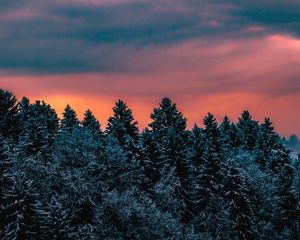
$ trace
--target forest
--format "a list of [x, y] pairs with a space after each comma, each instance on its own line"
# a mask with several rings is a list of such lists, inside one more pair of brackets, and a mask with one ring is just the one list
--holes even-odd
[[103, 128], [90, 110], [86, 111], [83, 119], [78, 119], [76, 112], [67, 104], [60, 120], [54, 108], [43, 101], [32, 102], [27, 98], [17, 99], [13, 93], [0, 89], [0, 240], [117, 240], [155, 240], [159, 239], [206, 240], [214, 239], [227, 240], [259, 239], [300, 240], [300, 234], [300, 170], [299, 157], [293, 157], [268, 118], [261, 122], [254, 120], [246, 109], [234, 123], [226, 115], [220, 124], [210, 112], [204, 118], [201, 127], [196, 125], [191, 129], [187, 129], [187, 120], [174, 103], [165, 96], [151, 114], [151, 121], [145, 130], [139, 130], [131, 110], [122, 100], [118, 100], [113, 108], [113, 114]]

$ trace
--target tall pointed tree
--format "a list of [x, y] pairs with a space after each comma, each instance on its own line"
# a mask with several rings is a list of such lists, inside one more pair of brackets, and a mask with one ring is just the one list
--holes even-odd
[[160, 142], [161, 142], [164, 136], [167, 132], [170, 127], [173, 127], [176, 132], [179, 133], [185, 131], [186, 127], [186, 118], [184, 118], [182, 113], [178, 110], [176, 104], [171, 101], [168, 97], [164, 97], [166, 98], [163, 98], [160, 104], [159, 108], [154, 108], [153, 112], [151, 115], [151, 119], [154, 121], [148, 125], [152, 130], [155, 135], [156, 140]]
[[[108, 145], [107, 150], [113, 152], [107, 155], [108, 164], [111, 169], [114, 166], [115, 170], [111, 172], [118, 172], [119, 177], [114, 179], [120, 182], [116, 185], [120, 185], [119, 187], [123, 188], [122, 186], [128, 187], [128, 183], [134, 181], [136, 185], [142, 188], [146, 188], [148, 180], [145, 176], [145, 164], [141, 156], [141, 149], [139, 145], [139, 140], [140, 138], [137, 123], [132, 115], [132, 111], [122, 100], [118, 100], [115, 105], [113, 109], [114, 115], [108, 119], [107, 131], [108, 135], [107, 139]], [[115, 166], [117, 158], [120, 158], [118, 166]], [[118, 155], [113, 159], [114, 154]], [[121, 151], [123, 156], [119, 156]], [[126, 179], [127, 183], [124, 183], [124, 179]]]
[[[6, 212], [4, 211], [5, 203], [5, 197], [4, 193], [8, 186], [10, 181], [9, 182], [9, 177], [8, 175], [10, 170], [11, 164], [8, 154], [4, 138], [0, 136], [0, 229], [5, 229], [4, 228], [5, 224]], [[0, 230], [0, 239], [4, 238], [3, 237], [3, 232]]]
[[194, 186], [192, 204], [193, 202], [194, 223], [200, 231], [207, 231], [208, 228], [216, 238], [218, 230], [222, 228], [222, 222], [225, 218], [225, 210], [222, 208], [224, 200], [222, 195], [224, 184], [223, 185], [224, 177], [224, 169], [220, 132], [216, 120], [212, 114], [208, 113], [208, 115], [203, 119], [204, 127], [203, 133], [204, 137], [203, 156], [198, 161], [202, 162], [198, 168], [194, 168], [192, 185]]
[[269, 118], [266, 118], [263, 123], [259, 126], [259, 130], [258, 135], [256, 146], [256, 159], [258, 163], [259, 163], [261, 168], [265, 169], [266, 167], [269, 168], [273, 166], [270, 166], [275, 164], [271, 162], [276, 161], [276, 153], [281, 145], [280, 138], [274, 130], [274, 128]]
[[237, 124], [238, 130], [239, 128], [240, 139], [243, 144], [244, 149], [247, 150], [254, 150], [256, 143], [258, 131], [258, 122], [253, 120], [251, 115], [250, 115], [249, 111], [245, 110], [241, 115]]
[[0, 135], [6, 137], [10, 136], [15, 137], [17, 124], [17, 115], [18, 109], [17, 100], [15, 96], [10, 92], [2, 89], [0, 89]]
[[180, 154], [186, 155], [188, 153], [184, 150], [188, 150], [187, 145], [189, 135], [186, 129], [186, 118], [184, 118], [182, 113], [178, 110], [176, 104], [172, 102], [169, 98], [164, 97], [161, 102], [159, 108], [155, 108], [150, 117], [154, 120], [149, 125], [152, 134], [155, 141], [160, 145], [161, 149], [160, 151], [164, 156], [159, 158], [158, 167], [162, 172], [165, 168], [169, 168], [171, 166], [175, 166], [177, 161], [174, 157], [177, 158], [173, 153], [178, 153], [178, 158]]
[[[155, 108], [150, 117], [154, 120], [149, 125], [154, 139], [160, 148], [157, 152], [161, 152], [161, 156], [157, 156], [154, 163], [156, 169], [158, 169], [162, 178], [169, 175], [170, 172], [174, 174], [178, 184], [175, 188], [177, 198], [180, 200], [186, 201], [188, 193], [188, 185], [190, 184], [188, 175], [191, 159], [191, 150], [189, 142], [189, 133], [186, 129], [186, 118], [184, 118], [182, 113], [178, 110], [176, 104], [172, 102], [169, 98], [166, 97], [162, 99], [159, 107]], [[183, 213], [187, 209], [182, 209]], [[186, 220], [184, 215], [182, 220]]]
[[115, 105], [113, 109], [114, 115], [108, 119], [107, 132], [110, 135], [115, 137], [127, 153], [130, 158], [137, 154], [138, 149], [137, 146], [139, 138], [139, 131], [137, 126], [137, 122], [132, 115], [132, 111], [122, 100], [118, 100]]
[[93, 114], [91, 110], [88, 109], [85, 113], [84, 116], [84, 118], [82, 122], [82, 126], [85, 128], [89, 129], [94, 132], [98, 133], [101, 132], [100, 125], [100, 123]]
[[15, 172], [11, 179], [12, 185], [4, 191], [5, 204], [4, 208], [5, 214], [5, 225], [3, 229], [3, 239], [11, 240], [32, 239], [37, 239], [38, 237], [39, 229], [38, 216], [35, 203], [35, 198], [33, 188], [33, 181], [27, 180], [24, 174], [19, 172]]
[[29, 104], [25, 97], [20, 104], [21, 108], [19, 115], [19, 119], [21, 123], [19, 140], [19, 144], [18, 148], [20, 153], [21, 153], [25, 156], [33, 156], [41, 153], [42, 157], [49, 158], [54, 142], [58, 129], [58, 117], [54, 109], [49, 105], [44, 102], [37, 101], [33, 104]]
[[232, 239], [242, 239], [247, 240], [256, 239], [257, 235], [254, 225], [255, 219], [253, 209], [254, 209], [253, 204], [250, 197], [252, 194], [248, 186], [246, 179], [242, 176], [241, 172], [233, 163], [231, 166], [226, 167], [225, 181], [224, 187], [224, 191], [226, 206], [229, 215], [228, 217], [232, 223], [230, 232]]
[[70, 105], [67, 105], [65, 109], [64, 108], [63, 117], [61, 120], [61, 123], [60, 128], [63, 130], [71, 132], [75, 126], [76, 127], [79, 126], [79, 120], [78, 120], [76, 112], [72, 109]]

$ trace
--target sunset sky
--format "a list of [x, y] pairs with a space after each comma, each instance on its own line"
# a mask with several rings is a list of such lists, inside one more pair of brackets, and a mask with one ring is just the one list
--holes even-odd
[[76, 110], [79, 116], [89, 107], [105, 127], [107, 118], [113, 113], [111, 109], [117, 99], [121, 98], [131, 107], [141, 129], [149, 123], [149, 115], [163, 97], [168, 96], [173, 100], [188, 119], [189, 128], [195, 123], [201, 124], [203, 118], [210, 110], [220, 121], [226, 113], [234, 122], [244, 109], [248, 109], [256, 119], [261, 120], [267, 116], [271, 118], [279, 133], [285, 136], [295, 133], [300, 135], [300, 0], [294, 0], [226, 0], [41, 0], [1, 0], [0, 15], [0, 87], [14, 92], [18, 98], [26, 96], [33, 100], [42, 99], [53, 106], [60, 115], [67, 102]]

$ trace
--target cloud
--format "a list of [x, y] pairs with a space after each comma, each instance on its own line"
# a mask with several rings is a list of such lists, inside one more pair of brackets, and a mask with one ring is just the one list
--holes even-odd
[[[299, 79], [300, 48], [299, 33], [300, 5], [299, 1], [278, 1], [192, 0], [157, 1], [143, 0], [80, 0], [10, 1], [2, 0], [0, 12], [0, 41], [1, 45], [0, 64], [0, 86], [14, 91], [18, 96], [25, 95], [38, 98], [45, 98], [56, 105], [60, 111], [67, 102], [74, 103], [83, 112], [83, 106], [90, 105], [106, 117], [115, 98], [121, 97], [128, 101], [137, 111], [138, 117], [144, 125], [149, 119], [144, 117], [158, 102], [160, 98], [167, 95], [172, 97], [180, 104], [192, 123], [195, 121], [199, 123], [205, 111], [215, 111], [219, 118], [228, 111], [234, 116], [248, 106], [260, 119], [264, 112], [271, 113], [283, 134], [297, 128], [294, 119], [299, 118], [295, 112], [300, 90]], [[280, 116], [277, 107], [285, 111], [285, 116]], [[193, 113], [195, 109], [199, 109], [199, 114]]]
[[[238, 4], [209, 1], [177, 0], [173, 1], [121, 0], [108, 1], [96, 0], [85, 1], [77, 0], [69, 0], [61, 1], [56, 0], [39, 2], [33, 1], [24, 1], [19, 4], [11, 4], [9, 0], [4, 2], [4, 9], [0, 13], [0, 34], [1, 46], [0, 67], [6, 69], [28, 71], [42, 73], [101, 72], [112, 72], [132, 71], [121, 59], [128, 59], [135, 51], [150, 46], [169, 46], [196, 39], [208, 39], [212, 41], [240, 38], [259, 37], [266, 35], [270, 31], [264, 21], [254, 21], [251, 12], [242, 14], [248, 6], [243, 1]], [[254, 8], [251, 4], [248, 11]]]

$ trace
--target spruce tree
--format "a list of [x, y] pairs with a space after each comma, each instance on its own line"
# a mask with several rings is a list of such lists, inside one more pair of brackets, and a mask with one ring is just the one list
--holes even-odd
[[146, 175], [152, 182], [154, 185], [160, 178], [160, 173], [158, 167], [157, 169], [158, 164], [161, 160], [161, 158], [163, 158], [162, 152], [162, 148], [161, 148], [159, 143], [155, 141], [154, 136], [154, 134], [147, 128], [142, 132], [141, 137], [141, 144], [140, 142], [141, 149], [141, 153], [143, 161], [145, 165], [145, 173]]
[[5, 192], [10, 181], [8, 175], [10, 170], [11, 164], [9, 160], [9, 158], [4, 138], [0, 136], [0, 240], [3, 237], [1, 229], [4, 229], [5, 223], [6, 214], [4, 210], [5, 202], [4, 192]]
[[212, 114], [208, 113], [208, 115], [203, 119], [204, 127], [203, 133], [205, 141], [203, 147], [204, 151], [200, 160], [201, 163], [197, 170], [193, 172], [193, 186], [197, 191], [194, 190], [193, 206], [194, 216], [195, 214], [194, 222], [197, 228], [201, 231], [207, 231], [207, 228], [216, 237], [220, 229], [222, 229], [222, 222], [226, 217], [226, 213], [223, 207], [224, 200], [222, 194], [224, 186], [223, 184], [224, 178], [224, 168], [220, 132], [216, 120]]
[[39, 210], [42, 221], [43, 230], [41, 233], [41, 239], [50, 239], [61, 240], [74, 239], [75, 229], [72, 225], [72, 221], [73, 217], [74, 217], [69, 209], [61, 203], [60, 199], [56, 196], [52, 196], [50, 200], [45, 207]]
[[37, 101], [33, 104], [29, 104], [26, 98], [23, 98], [22, 102], [20, 103], [21, 109], [19, 113], [19, 117], [21, 124], [19, 137], [18, 152], [25, 157], [31, 156], [40, 155], [45, 159], [49, 159], [54, 143], [57, 134], [58, 128], [58, 118], [56, 113], [54, 109], [49, 105], [44, 102]]
[[153, 112], [151, 115], [151, 119], [154, 121], [148, 125], [152, 130], [155, 135], [155, 139], [160, 143], [161, 143], [169, 128], [171, 127], [178, 133], [184, 132], [186, 128], [186, 118], [184, 118], [182, 113], [178, 110], [176, 104], [172, 102], [169, 98], [165, 97], [166, 98], [163, 98], [160, 104], [159, 108], [154, 108]]
[[75, 127], [79, 126], [79, 120], [78, 120], [76, 112], [72, 109], [70, 105], [67, 105], [64, 110], [63, 115], [63, 119], [62, 117], [60, 126], [61, 130], [71, 132]]
[[281, 146], [280, 138], [274, 130], [274, 128], [269, 118], [266, 118], [263, 123], [259, 126], [259, 130], [258, 135], [256, 147], [256, 159], [262, 169], [265, 169], [266, 167], [270, 169], [274, 163], [271, 163], [277, 158], [276, 156], [278, 151]]
[[[162, 153], [163, 156], [157, 157], [157, 168], [162, 172], [173, 166], [177, 164], [181, 165], [180, 161], [183, 161], [183, 159], [188, 160], [188, 149], [187, 145], [189, 138], [189, 134], [186, 128], [186, 118], [184, 118], [182, 113], [177, 109], [176, 104], [172, 102], [169, 98], [166, 97], [162, 99], [159, 108], [155, 108], [151, 116], [153, 122], [149, 124], [153, 138], [161, 149], [158, 151]], [[179, 172], [183, 169], [178, 169]]]
[[[186, 128], [186, 118], [184, 118], [182, 113], [178, 110], [176, 104], [172, 102], [169, 98], [165, 97], [161, 102], [159, 108], [155, 108], [151, 116], [153, 122], [149, 124], [153, 138], [156, 143], [158, 148], [156, 152], [160, 154], [160, 156], [156, 156], [154, 164], [155, 168], [160, 172], [160, 176], [162, 179], [170, 175], [170, 173], [174, 174], [174, 179], [177, 184], [174, 189], [176, 198], [176, 202], [184, 201], [186, 206], [188, 199], [188, 190], [190, 182], [189, 175], [189, 170], [191, 166], [191, 162], [192, 150], [190, 146], [190, 135]], [[183, 222], [188, 220], [188, 216], [186, 207], [182, 205], [185, 208], [181, 210]]]
[[147, 180], [144, 174], [144, 170], [141, 163], [138, 159], [134, 157], [132, 158], [126, 154], [126, 151], [115, 136], [109, 135], [107, 138], [106, 156], [104, 161], [104, 170], [102, 178], [104, 180], [105, 184], [104, 188], [108, 191], [112, 191], [114, 189], [121, 191], [125, 190], [132, 186], [136, 186], [140, 188], [147, 184]]
[[84, 115], [84, 120], [83, 118], [82, 125], [83, 127], [88, 129], [96, 133], [100, 133], [101, 132], [100, 125], [99, 121], [98, 121], [90, 110], [87, 110]]
[[237, 124], [237, 126], [239, 130], [239, 136], [241, 142], [242, 142], [244, 150], [250, 150], [250, 151], [254, 150], [256, 143], [258, 131], [258, 125], [257, 121], [252, 120], [252, 116], [250, 115], [249, 111], [245, 110], [241, 115]]
[[114, 136], [118, 142], [124, 149], [129, 158], [137, 157], [138, 151], [139, 131], [137, 125], [137, 121], [135, 121], [133, 116], [132, 111], [122, 100], [118, 100], [115, 105], [113, 109], [114, 115], [108, 119], [107, 132], [110, 136]]
[[219, 128], [221, 136], [222, 144], [226, 151], [228, 156], [232, 153], [231, 152], [235, 150], [238, 144], [237, 141], [237, 134], [236, 129], [234, 123], [231, 123], [228, 117], [226, 116], [225, 116], [222, 123], [220, 124]]
[[231, 233], [232, 239], [244, 239], [242, 240], [250, 239], [248, 240], [254, 239], [257, 237], [254, 225], [255, 220], [254, 215], [253, 208], [254, 210], [253, 204], [251, 201], [251, 191], [248, 187], [248, 184], [242, 174], [240, 170], [232, 164], [232, 166], [227, 166], [226, 171], [224, 185], [224, 190], [223, 188], [225, 198], [226, 206], [229, 216], [228, 216], [231, 222]]
[[10, 92], [2, 89], [0, 89], [0, 135], [4, 136], [6, 138], [9, 136], [15, 138], [18, 124], [17, 123], [17, 115], [18, 109], [17, 100], [15, 96]]
[[25, 174], [21, 172], [15, 172], [11, 177], [11, 186], [8, 187], [4, 193], [5, 204], [4, 208], [5, 216], [5, 225], [3, 229], [3, 240], [17, 240], [34, 239], [38, 239], [39, 227], [38, 214], [37, 214], [34, 191], [33, 188], [33, 182], [26, 179]]

